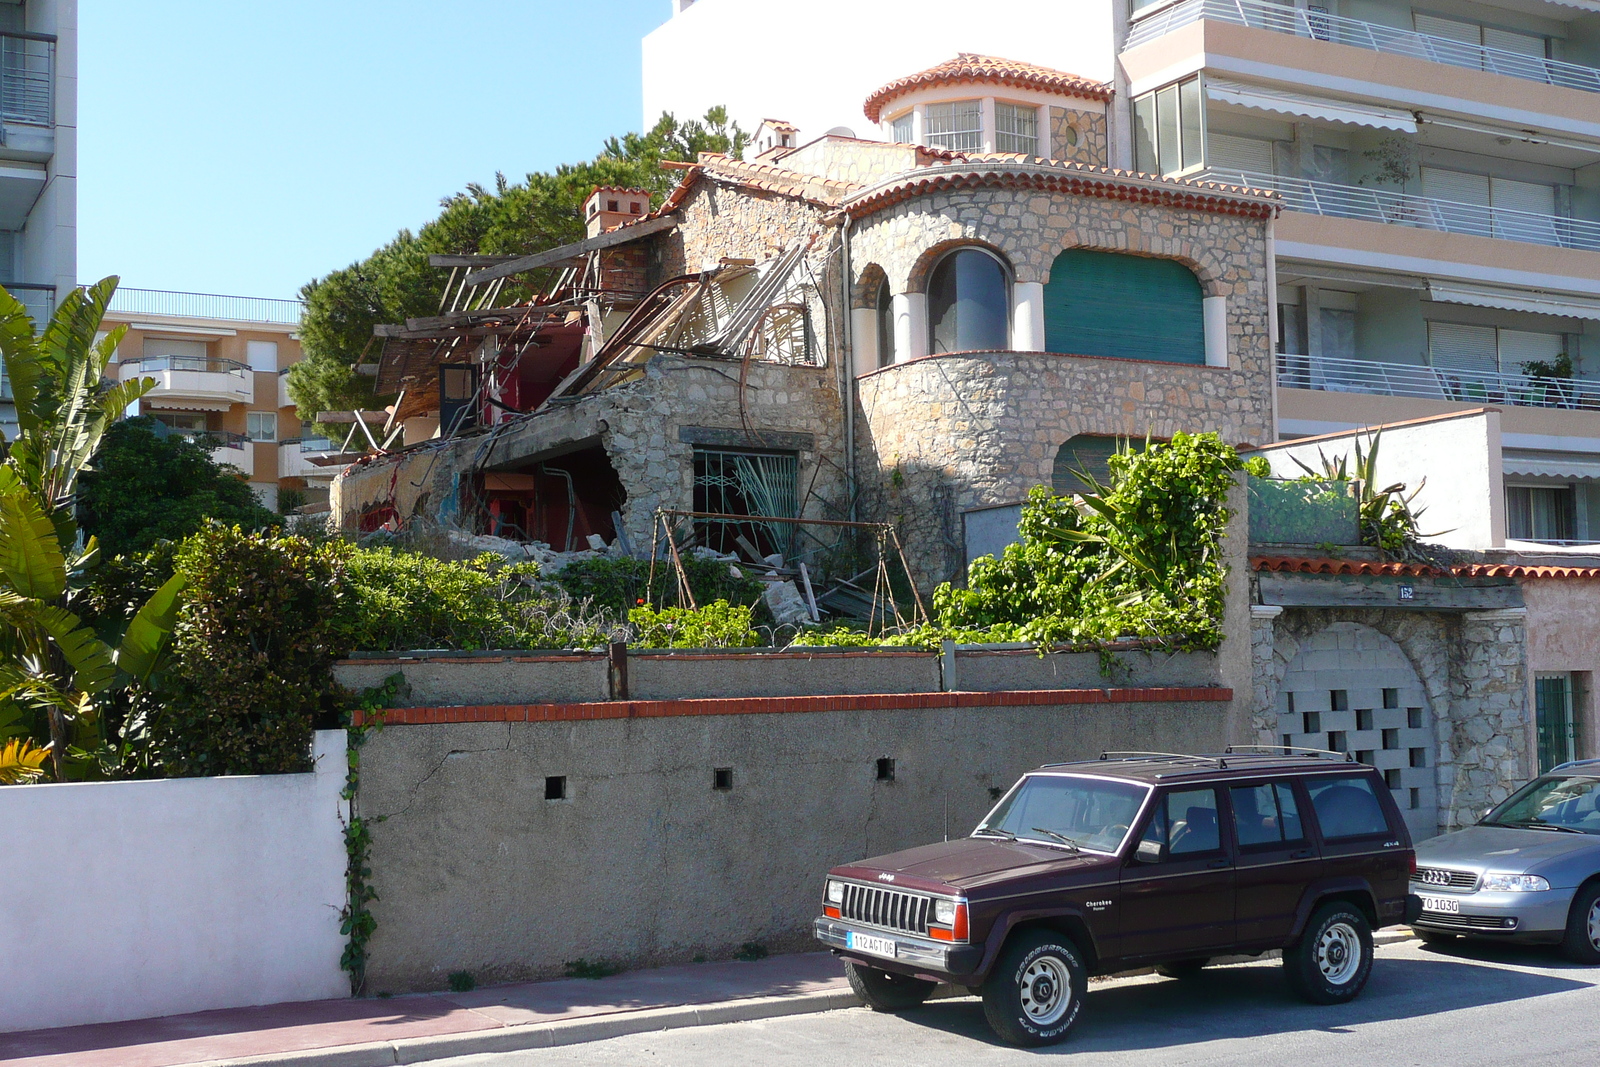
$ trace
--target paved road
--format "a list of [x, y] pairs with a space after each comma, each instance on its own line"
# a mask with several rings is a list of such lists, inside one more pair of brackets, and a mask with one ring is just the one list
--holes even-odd
[[1283, 986], [1279, 964], [1260, 962], [1217, 968], [1191, 983], [1146, 976], [1092, 984], [1085, 1018], [1069, 1041], [1041, 1052], [1008, 1048], [993, 1041], [976, 998], [936, 1001], [902, 1017], [878, 1015], [863, 1008], [768, 1020], [645, 1034], [562, 1048], [439, 1061], [452, 1067], [553, 1067], [572, 1064], [731, 1065], [999, 1065], [1031, 1063], [1042, 1055], [1070, 1055], [1080, 1067], [1198, 1065], [1441, 1067], [1594, 1065], [1600, 1059], [1600, 971], [1568, 964], [1549, 952], [1491, 947], [1443, 952], [1411, 942], [1380, 949], [1371, 982], [1358, 1002], [1335, 1008], [1311, 1007], [1293, 999]]

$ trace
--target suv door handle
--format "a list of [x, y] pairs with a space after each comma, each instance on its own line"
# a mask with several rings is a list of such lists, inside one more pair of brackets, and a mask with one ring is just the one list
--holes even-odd
[[1294, 860], [1310, 858], [1313, 854], [1312, 849], [1301, 849], [1290, 853], [1289, 858]]
[[1221, 858], [1212, 861], [1207, 864], [1208, 868], [1215, 869], [1225, 868], [1231, 865], [1231, 861], [1226, 858]]

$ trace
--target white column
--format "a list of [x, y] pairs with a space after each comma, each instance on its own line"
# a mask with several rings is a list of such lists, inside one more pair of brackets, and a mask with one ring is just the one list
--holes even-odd
[[912, 113], [912, 142], [919, 145], [927, 145], [926, 126], [926, 119], [925, 104], [918, 103], [913, 106]]
[[1038, 145], [1037, 152], [1042, 158], [1049, 159], [1054, 158], [1053, 131], [1050, 118], [1050, 105], [1041, 105], [1037, 108], [1038, 138]]
[[1229, 367], [1226, 297], [1219, 296], [1202, 298], [1202, 307], [1205, 361], [1208, 367]]
[[880, 354], [878, 350], [878, 312], [872, 308], [855, 308], [851, 310], [852, 330], [852, 373], [858, 377], [878, 368], [880, 364]]
[[922, 293], [895, 294], [892, 301], [897, 362], [915, 358], [929, 354], [930, 348], [928, 332], [926, 295]]
[[1012, 349], [1021, 352], [1045, 352], [1044, 285], [1039, 282], [1018, 282], [1013, 284]]
[[983, 97], [980, 104], [981, 140], [984, 152], [997, 152], [996, 121], [995, 101], [993, 97]]

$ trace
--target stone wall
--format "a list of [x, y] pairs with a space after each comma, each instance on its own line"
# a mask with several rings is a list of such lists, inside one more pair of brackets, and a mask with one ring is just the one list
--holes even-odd
[[[1334, 624], [1355, 623], [1375, 630], [1400, 648], [1420, 682], [1432, 712], [1436, 747], [1431, 755], [1438, 791], [1438, 829], [1443, 832], [1476, 822], [1486, 808], [1503, 799], [1533, 773], [1525, 656], [1525, 609], [1453, 613], [1404, 610], [1283, 608], [1253, 608], [1254, 709], [1252, 725], [1261, 744], [1279, 744], [1280, 691], [1287, 669], [1305, 643]], [[1355, 673], [1370, 670], [1359, 648], [1352, 648], [1350, 657], [1329, 668]]]
[[825, 272], [831, 244], [819, 221], [825, 211], [812, 203], [775, 193], [725, 184], [704, 175], [676, 209], [679, 225], [655, 244], [659, 271], [656, 284], [676, 276], [714, 268], [722, 258], [745, 259], [763, 262], [779, 254], [798, 237], [820, 234], [811, 254], [813, 271]]
[[1051, 107], [1049, 111], [1051, 124], [1050, 142], [1052, 158], [1096, 166], [1109, 166], [1109, 141], [1105, 112]]

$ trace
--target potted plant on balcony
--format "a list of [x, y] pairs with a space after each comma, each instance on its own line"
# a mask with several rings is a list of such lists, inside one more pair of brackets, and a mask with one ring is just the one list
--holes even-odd
[[1520, 371], [1529, 378], [1528, 397], [1527, 402], [1535, 406], [1558, 407], [1577, 407], [1575, 391], [1571, 385], [1574, 374], [1574, 366], [1569, 354], [1562, 352], [1551, 361], [1533, 360], [1520, 363]]
[[1416, 207], [1405, 196], [1407, 183], [1419, 174], [1417, 150], [1413, 142], [1398, 136], [1384, 137], [1374, 148], [1363, 151], [1362, 155], [1372, 166], [1372, 170], [1357, 179], [1358, 184], [1365, 187], [1395, 187], [1395, 194], [1387, 196], [1376, 194], [1375, 199], [1386, 222], [1409, 225], [1425, 224], [1419, 219]]

